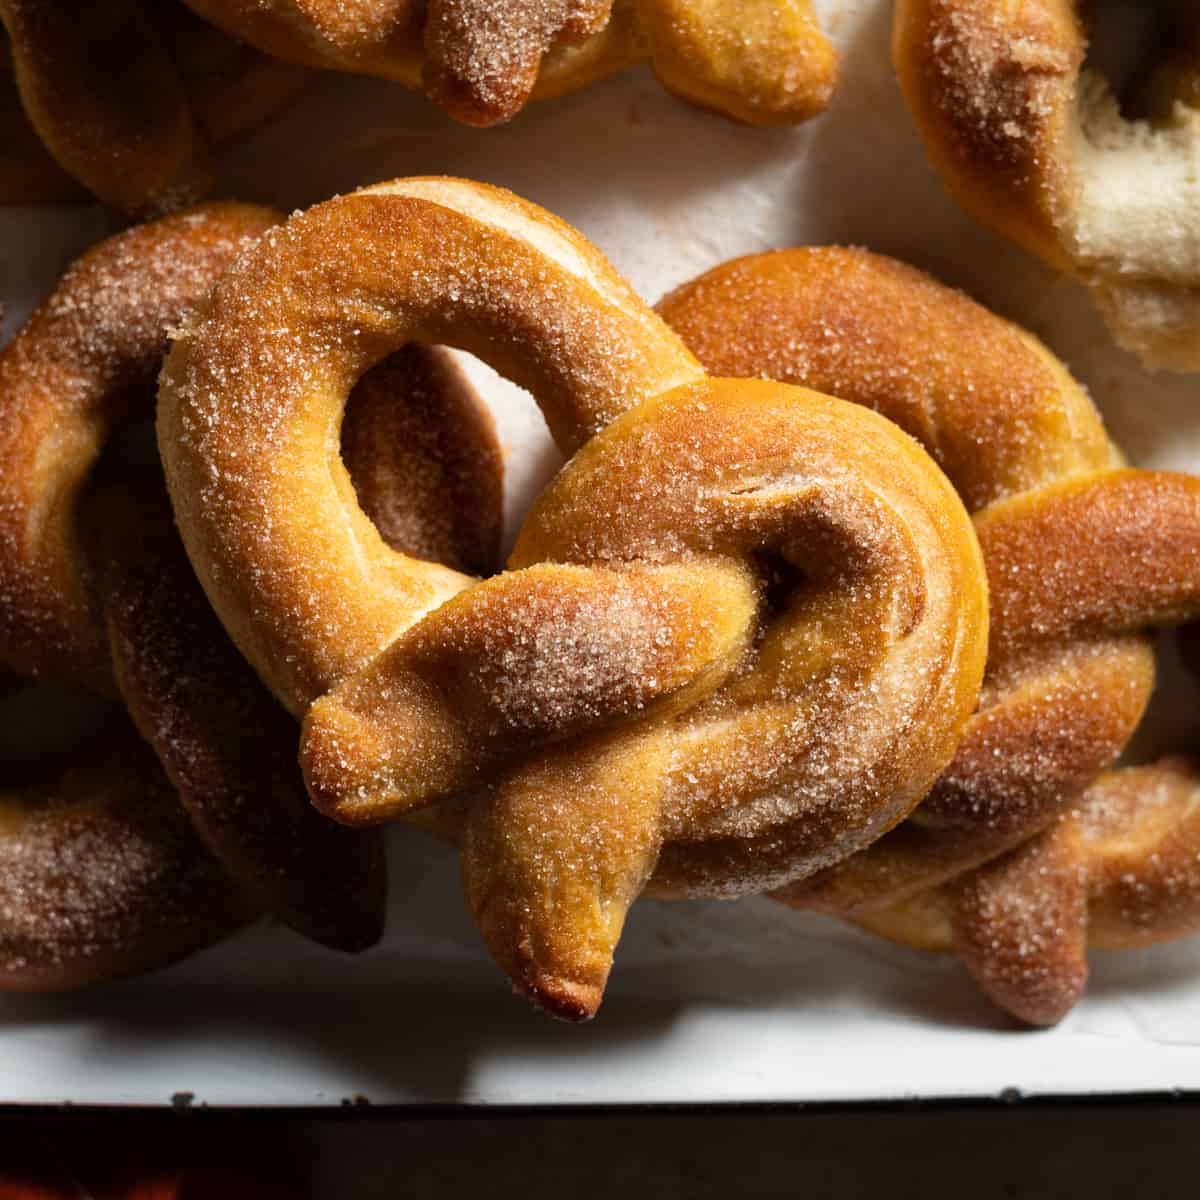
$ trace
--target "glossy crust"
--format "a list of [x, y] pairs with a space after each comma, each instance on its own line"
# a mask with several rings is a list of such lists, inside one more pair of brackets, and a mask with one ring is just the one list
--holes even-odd
[[[793, 904], [853, 917], [880, 933], [922, 948], [955, 948], [997, 1002], [1028, 1021], [1059, 1020], [1079, 996], [1085, 977], [1086, 913], [1098, 913], [1103, 887], [1099, 866], [1085, 889], [1078, 881], [1074, 803], [1123, 750], [1147, 702], [1155, 678], [1147, 627], [1193, 619], [1200, 611], [1200, 480], [1184, 475], [1125, 469], [1086, 394], [1047, 349], [1026, 333], [910, 267], [860, 250], [828, 248], [784, 251], [735, 260], [667, 296], [659, 309], [712, 371], [757, 374], [825, 390], [881, 412], [923, 441], [973, 511], [988, 571], [992, 623], [987, 674], [980, 705], [948, 770], [908, 822], [855, 857], [790, 889], [781, 897]], [[1133, 877], [1148, 888], [1139, 928], [1167, 938], [1189, 929], [1191, 877], [1174, 872], [1184, 898], [1155, 922], [1155, 847], [1144, 848], [1131, 823]], [[1087, 793], [1091, 812], [1103, 797], [1151, 790], [1159, 767]], [[1179, 817], [1178, 835], [1187, 846], [1186, 804], [1163, 807]], [[1096, 925], [1096, 944], [1113, 943]]]
[[270, 60], [201, 22], [174, 0], [148, 6], [140, 0], [127, 0], [101, 5], [65, 5], [54, 0], [3, 0], [0, 11], [0, 204], [31, 204], [80, 199], [85, 188], [103, 200], [130, 213], [144, 216], [186, 205], [208, 189], [207, 148], [236, 137], [266, 120], [304, 86], [310, 74], [295, 65]]
[[[266, 237], [227, 274], [177, 340], [161, 379], [158, 437], [178, 521], [195, 568], [227, 630], [287, 707], [304, 718], [301, 759], [313, 801], [340, 820], [366, 824], [413, 813], [462, 845], [467, 900], [495, 957], [518, 987], [556, 1015], [580, 1019], [596, 1011], [627, 908], [649, 881], [658, 895], [742, 895], [811, 874], [868, 843], [908, 813], [949, 760], [977, 694], [987, 630], [982, 567], [970, 523], [946, 480], [913, 441], [883, 419], [825, 396], [776, 384], [707, 378], [680, 342], [580, 235], [544, 211], [499, 190], [454, 179], [400, 180], [317, 206]], [[329, 444], [351, 384], [380, 357], [416, 337], [464, 347], [533, 392], [570, 463], [529, 514], [506, 573], [485, 582], [388, 551], [362, 513]]]
[[[170, 329], [240, 252], [275, 221], [275, 213], [247, 206], [211, 205], [125, 232], [100, 244], [74, 264], [1, 355], [5, 531], [0, 559], [0, 654], [23, 676], [100, 692], [118, 690], [166, 773], [144, 787], [135, 762], [126, 798], [116, 751], [88, 773], [85, 794], [61, 802], [70, 826], [40, 820], [38, 805], [58, 805], [55, 777], [12, 793], [11, 820], [27, 839], [8, 848], [22, 855], [21, 887], [32, 905], [45, 905], [47, 891], [69, 890], [71, 928], [112, 911], [111, 943], [34, 946], [32, 929], [51, 937], [54, 919], [10, 899], [0, 933], [16, 940], [7, 976], [14, 987], [69, 986], [169, 960], [197, 947], [200, 929], [218, 937], [258, 905], [313, 939], [341, 950], [361, 949], [379, 939], [384, 913], [384, 862], [380, 835], [341, 829], [310, 808], [296, 760], [297, 729], [245, 664], [212, 615], [177, 538], [162, 485], [110, 464], [99, 483], [92, 476], [101, 451], [123, 425], [151, 416], [154, 381]], [[345, 458], [359, 480], [364, 505], [391, 544], [491, 569], [500, 535], [501, 459], [491, 419], [454, 363], [437, 348], [412, 347], [388, 360], [362, 382], [351, 403]], [[200, 909], [191, 922], [152, 911], [158, 901], [144, 879], [170, 871], [194, 889]], [[75, 843], [95, 855], [98, 869], [70, 891], [54, 855], [79, 869]], [[178, 834], [189, 816], [203, 843]], [[204, 900], [217, 878], [224, 896]], [[21, 955], [32, 965], [26, 978], [15, 963]], [[48, 882], [41, 891], [28, 882], [40, 872]], [[43, 972], [42, 961], [55, 963], [62, 977]], [[406, 393], [415, 399], [411, 409], [394, 402]], [[147, 931], [147, 945], [134, 945], [139, 928]], [[165, 819], [166, 795], [176, 816]]]
[[783, 124], [807, 120], [828, 105], [836, 77], [836, 55], [817, 24], [808, 0], [430, 0], [187, 0], [193, 9], [217, 25], [273, 55], [307, 65], [376, 75], [424, 88], [432, 100], [457, 120], [482, 127], [513, 118], [529, 100], [565, 94], [648, 57], [667, 88], [686, 99], [748, 124]]
[[1200, 261], [1194, 248], [1200, 223], [1200, 191], [1190, 166], [1200, 142], [1200, 94], [1194, 84], [1200, 64], [1200, 21], [1189, 3], [1171, 4], [1170, 54], [1127, 104], [1135, 119], [1125, 118], [1101, 77], [1085, 67], [1087, 6], [1077, 0], [897, 0], [893, 48], [895, 67], [933, 167], [962, 204], [982, 221], [1088, 285], [1117, 339], [1149, 365], [1182, 371], [1200, 370]]

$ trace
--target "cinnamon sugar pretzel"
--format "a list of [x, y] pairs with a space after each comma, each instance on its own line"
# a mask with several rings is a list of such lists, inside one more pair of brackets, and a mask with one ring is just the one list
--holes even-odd
[[546, 98], [568, 93], [648, 57], [666, 87], [686, 99], [752, 125], [805, 121], [827, 107], [836, 75], [836, 54], [817, 26], [810, 0], [350, 0], [186, 0], [197, 13], [270, 54], [310, 66], [377, 75], [425, 90], [450, 115], [471, 125], [489, 125], [515, 117], [530, 98]]
[[[179, 524], [196, 572], [229, 633], [284, 705], [304, 721], [300, 756], [314, 803], [340, 820], [361, 825], [411, 814], [461, 843], [467, 901], [494, 956], [519, 988], [556, 1015], [580, 1019], [596, 1012], [627, 908], [647, 884], [658, 896], [736, 895], [780, 885], [826, 866], [873, 840], [911, 810], [949, 759], [977, 694], [986, 634], [984, 582], [970, 523], [948, 484], [913, 440], [872, 413], [797, 388], [710, 377], [587, 241], [547, 213], [495, 188], [444, 178], [386, 183], [316, 207], [268, 234], [227, 273], [179, 335], [161, 377], [158, 439]], [[570, 464], [533, 507], [505, 573], [485, 581], [389, 551], [358, 505], [334, 450], [345, 394], [371, 363], [412, 339], [469, 349], [533, 393]]]
[[77, 199], [85, 190], [135, 215], [180, 207], [207, 189], [207, 147], [232, 140], [266, 120], [304, 87], [310, 73], [295, 65], [269, 59], [201, 22], [176, 0], [126, 0], [82, 6], [57, 0], [1, 0], [0, 5], [0, 204], [35, 204]]
[[788, 903], [844, 915], [901, 941], [955, 950], [995, 1000], [1029, 1022], [1050, 1023], [1068, 1012], [1084, 986], [1085, 908], [1092, 945], [1132, 944], [1200, 928], [1200, 880], [1196, 872], [1195, 789], [1188, 770], [1173, 762], [1097, 778], [1123, 751], [1143, 712], [1155, 679], [1149, 628], [1200, 616], [1200, 478], [1126, 468], [1084, 390], [1037, 339], [909, 267], [862, 251], [829, 248], [782, 251], [726, 263], [670, 295], [659, 309], [710, 370], [766, 377], [816, 387], [884, 413], [927, 445], [973, 512], [989, 575], [991, 627], [988, 669], [980, 705], [947, 771], [908, 821], [864, 852], [785, 891]]
[[1092, 4], [1078, 0], [898, 0], [893, 54], [900, 81], [934, 167], [960, 202], [979, 219], [1087, 285], [1118, 341], [1149, 365], [1181, 371], [1200, 371], [1200, 188], [1196, 168], [1200, 136], [1200, 11], [1192, 0], [1155, 0], [1171, 26], [1160, 41], [1169, 49], [1123, 107], [1104, 79], [1085, 62]]
[[[178, 541], [162, 481], [130, 467], [95, 478], [99, 455], [118, 429], [153, 412], [154, 378], [171, 328], [244, 247], [278, 219], [266, 209], [212, 204], [111, 237], [74, 264], [0, 357], [0, 638], [0, 660], [21, 676], [122, 697], [148, 746], [139, 744], [127, 721], [58, 776], [6, 791], [0, 858], [14, 865], [0, 924], [0, 976], [10, 987], [71, 987], [169, 961], [216, 937], [264, 907], [313, 940], [347, 951], [373, 944], [382, 930], [385, 876], [379, 837], [338, 828], [310, 808], [295, 758], [296, 729], [232, 647], [209, 608]], [[495, 562], [500, 528], [500, 457], [489, 416], [443, 352], [415, 346], [383, 363], [354, 394], [344, 451], [364, 505], [391, 543], [482, 570]]]

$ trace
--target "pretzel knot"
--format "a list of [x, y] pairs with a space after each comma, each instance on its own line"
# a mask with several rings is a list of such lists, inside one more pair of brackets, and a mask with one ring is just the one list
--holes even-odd
[[80, 183], [104, 201], [133, 214], [147, 215], [180, 208], [208, 190], [208, 146], [229, 140], [261, 123], [301, 89], [310, 75], [296, 66], [268, 59], [203, 24], [176, 0], [107, 0], [102, 4], [71, 4], [56, 0], [0, 0], [0, 202], [35, 203], [74, 197]]
[[[295, 758], [296, 726], [260, 684], [213, 617], [177, 538], [163, 484], [129, 453], [100, 460], [111, 440], [151, 416], [167, 333], [243, 249], [278, 218], [268, 210], [239, 205], [209, 205], [110, 237], [74, 263], [0, 356], [0, 691], [24, 679], [93, 695], [122, 696], [129, 714], [110, 708], [92, 744], [47, 768], [45, 761], [6, 765], [0, 797], [0, 987], [63, 988], [164, 964], [222, 936], [263, 908], [317, 941], [346, 951], [377, 941], [382, 929], [386, 875], [379, 836], [337, 827], [310, 808]], [[382, 364], [355, 389], [343, 447], [359, 495], [391, 543], [478, 570], [491, 568], [499, 533], [500, 471], [491, 421], [442, 352], [416, 347]]]
[[835, 51], [819, 29], [810, 0], [501, 0], [232, 0], [186, 0], [197, 13], [272, 55], [313, 66], [377, 75], [424, 89], [452, 117], [472, 125], [489, 125], [514, 118], [530, 98], [548, 98], [568, 93], [649, 57], [666, 88], [695, 103], [752, 124], [801, 122], [824, 110], [832, 94], [837, 68]]
[[[780, 251], [728, 263], [665, 299], [661, 311], [710, 369], [729, 374], [756, 374], [820, 389], [878, 410], [927, 445], [973, 512], [988, 572], [991, 622], [988, 668], [980, 703], [951, 764], [910, 820], [860, 854], [785, 891], [789, 903], [854, 917], [870, 927], [918, 944], [950, 946], [949, 922], [933, 913], [959, 905], [953, 945], [999, 1003], [1030, 1020], [1045, 1022], [1065, 1014], [1082, 989], [1078, 954], [1064, 974], [1061, 941], [1085, 936], [1041, 890], [1005, 892], [1024, 915], [1025, 951], [1014, 957], [1014, 918], [983, 897], [986, 879], [1047, 876], [1046, 862], [1072, 837], [1099, 843], [1128, 836], [1148, 880], [1160, 848], [1139, 839], [1159, 821], [1169, 840], [1191, 837], [1180, 768], [1150, 768], [1099, 784], [1076, 818], [1074, 803], [1121, 754], [1141, 717], [1155, 680], [1149, 628], [1200, 616], [1200, 481], [1187, 475], [1126, 469], [1084, 390], [1035, 338], [902, 264], [852, 249]], [[1175, 904], [1158, 925], [1139, 918], [1142, 935], [1175, 936], [1184, 925], [1181, 906], [1199, 917], [1195, 870], [1173, 879], [1193, 899]], [[1037, 866], [975, 869], [1018, 847], [1017, 860]], [[1103, 919], [1096, 917], [1096, 944], [1113, 942]], [[1171, 799], [1158, 806], [1151, 796], [1161, 778]]]
[[[917, 445], [888, 422], [839, 401], [779, 384], [707, 378], [680, 342], [582, 237], [543, 211], [495, 188], [442, 178], [390, 182], [317, 207], [269, 234], [226, 275], [175, 343], [160, 384], [159, 438], [178, 521], [197, 572], [230, 634], [284, 704], [304, 719], [301, 760], [314, 803], [340, 820], [359, 825], [411, 813], [462, 843], [467, 900], [495, 957], [519, 987], [555, 1014], [578, 1018], [596, 1011], [627, 907], [648, 882], [659, 896], [734, 896], [777, 886], [826, 866], [873, 840], [912, 809], [950, 757], [980, 680], [986, 621], [981, 565], [969, 522], [948, 484]], [[388, 551], [355, 503], [335, 450], [343, 399], [354, 380], [380, 356], [415, 338], [471, 350], [533, 393], [570, 464], [533, 507], [505, 573], [486, 582]]]

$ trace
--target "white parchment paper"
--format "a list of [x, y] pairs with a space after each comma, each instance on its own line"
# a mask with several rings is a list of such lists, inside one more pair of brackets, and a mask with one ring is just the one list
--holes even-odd
[[[859, 1099], [1200, 1089], [1200, 940], [1116, 956], [1096, 956], [1089, 997], [1057, 1031], [1015, 1031], [988, 1006], [954, 963], [913, 953], [758, 899], [735, 904], [637, 905], [599, 1019], [587, 1028], [558, 1027], [510, 996], [463, 911], [453, 854], [405, 830], [394, 835], [390, 930], [383, 946], [355, 960], [325, 952], [266, 922], [172, 970], [68, 997], [0, 997], [0, 1102], [165, 1103], [184, 1092], [207, 1104], [331, 1105], [356, 1096], [378, 1104], [522, 1104]], [[818, 0], [817, 6], [842, 55], [843, 80], [830, 113], [801, 130], [751, 131], [699, 113], [667, 97], [644, 69], [572, 98], [532, 108], [508, 128], [479, 132], [454, 125], [418, 97], [376, 81], [332, 77], [223, 162], [222, 193], [294, 209], [384, 178], [446, 172], [505, 185], [561, 214], [597, 242], [647, 299], [734, 255], [799, 243], [854, 242], [910, 260], [1038, 332], [1089, 386], [1117, 438], [1137, 464], [1200, 470], [1200, 379], [1148, 374], [1114, 346], [1080, 290], [972, 223], [939, 188], [912, 128], [887, 60], [892, 5], [885, 0]], [[70, 259], [114, 226], [100, 209], [0, 210], [0, 292], [6, 337]], [[511, 525], [557, 460], [529, 398], [488, 378], [507, 449]], [[1168, 666], [1141, 753], [1196, 743], [1198, 703], [1193, 687]]]

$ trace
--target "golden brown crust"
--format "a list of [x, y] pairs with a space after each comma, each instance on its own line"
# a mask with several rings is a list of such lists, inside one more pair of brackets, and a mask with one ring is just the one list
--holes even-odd
[[[987, 629], [982, 566], [972, 528], [947, 481], [912, 440], [887, 421], [837, 400], [773, 383], [705, 378], [680, 342], [576, 231], [510, 194], [461, 180], [401, 180], [320, 205], [267, 237], [226, 275], [179, 338], [161, 378], [159, 440], [181, 529], [194, 564], [229, 632], [304, 724], [301, 758], [314, 800], [343, 821], [375, 821], [441, 802], [435, 825], [462, 844], [467, 898], [494, 955], [517, 985], [558, 1016], [594, 1013], [627, 908], [651, 876], [659, 895], [736, 895], [782, 883], [836, 862], [904, 817], [947, 763], [977, 696]], [[533, 392], [571, 463], [534, 505], [505, 574], [484, 583], [389, 553], [363, 518], [330, 450], [348, 389], [372, 363], [414, 337], [467, 348]]]
[[0, 457], [6, 465], [0, 483], [0, 661], [24, 677], [111, 692], [109, 654], [79, 546], [76, 519], [80, 495], [105, 444], [117, 429], [150, 411], [153, 380], [167, 342], [167, 333], [238, 253], [277, 219], [269, 210], [238, 205], [213, 205], [118, 234], [78, 259], [0, 355]]
[[803, 122], [826, 107], [836, 78], [836, 55], [816, 23], [810, 0], [434, 0], [425, 5], [411, 0], [201, 0], [187, 0], [196, 12], [268, 53], [303, 64], [382, 76], [416, 87], [422, 82], [429, 96], [455, 119], [481, 127], [513, 118], [529, 100], [562, 95], [649, 57], [664, 84], [677, 95], [752, 125]]
[[[269, 117], [306, 85], [308, 74], [297, 67], [270, 60], [204, 25], [175, 0], [155, 4], [152, 13], [141, 2], [88, 6], [87, 18], [45, 0], [9, 0], [0, 7], [0, 19], [14, 32], [20, 91], [11, 75], [14, 46], [0, 25], [0, 204], [48, 203], [81, 198], [83, 185], [100, 198], [131, 213], [145, 215], [182, 206], [202, 192], [207, 184], [205, 147], [231, 140]], [[114, 61], [133, 63], [133, 70], [113, 70]]]
[[350, 831], [332, 824], [310, 806], [296, 761], [297, 726], [265, 690], [221, 629], [193, 575], [177, 535], [162, 483], [110, 483], [89, 495], [90, 552], [96, 566], [118, 686], [139, 731], [154, 750], [201, 840], [255, 906], [272, 912], [305, 936], [338, 950], [359, 951], [376, 943], [383, 931], [386, 879], [383, 844], [378, 834]]
[[[167, 331], [243, 244], [274, 219], [262, 210], [228, 205], [200, 210], [110, 239], [79, 261], [0, 356], [4, 456], [0, 615], [4, 656], [17, 673], [78, 689], [113, 690], [112, 671], [92, 574], [85, 564], [78, 509], [94, 463], [111, 431], [151, 405], [153, 375]], [[9, 782], [0, 855], [5, 861], [3, 986], [28, 989], [65, 988], [166, 964], [229, 932], [248, 918], [252, 908], [196, 838], [173, 790], [149, 751], [123, 720], [119, 732], [103, 737], [59, 772], [19, 788]]]
[[429, 0], [424, 31], [425, 60], [423, 78], [428, 96], [452, 117], [469, 124], [489, 125], [512, 118], [523, 106], [533, 92], [543, 59], [555, 46], [577, 44], [600, 32], [609, 19], [612, 0], [504, 0]]
[[116, 0], [101, 6], [69, 6], [38, 0], [1, 0], [0, 17], [8, 33], [24, 110], [56, 161], [104, 201], [131, 213], [147, 215], [180, 207], [198, 198], [208, 186], [206, 155], [180, 82], [161, 40], [138, 0]]
[[1088, 975], [1085, 948], [1125, 950], [1200, 932], [1200, 767], [1194, 758], [1173, 758], [1149, 766], [1123, 769], [1102, 776], [1083, 796], [1070, 816], [1042, 836], [967, 878], [945, 902], [953, 913], [953, 948], [983, 988], [1000, 1005], [1028, 1024], [1051, 1025], [1065, 1018], [1083, 994]]
[[[497, 188], [433, 178], [380, 186], [312, 208], [270, 235], [223, 280], [176, 343], [163, 372], [158, 438], [177, 514], [194, 565], [225, 627], [286, 707], [301, 715], [311, 701], [372, 660], [412, 621], [467, 586], [469, 578], [434, 563], [398, 562], [359, 509], [343, 465], [329, 454], [345, 396], [362, 371], [413, 339], [452, 344], [478, 355], [540, 397], [553, 435], [568, 452], [633, 400], [699, 376], [699, 369], [675, 336], [657, 321], [601, 256], [575, 231]], [[305, 505], [263, 511], [263, 498], [278, 493], [272, 479], [308, 490]], [[529, 230], [549, 240], [548, 250], [526, 241]], [[223, 398], [236, 389], [246, 402], [228, 408]]]
[[[659, 307], [709, 368], [815, 386], [879, 410], [925, 442], [972, 508], [988, 570], [992, 620], [988, 672], [979, 706], [949, 767], [910, 819], [867, 850], [787, 890], [787, 902], [849, 916], [882, 934], [925, 948], [955, 948], [990, 996], [1026, 1021], [1051, 1024], [1072, 1007], [1085, 984], [1089, 921], [1097, 946], [1181, 934], [1198, 923], [1192, 870], [1185, 868], [1193, 834], [1182, 800], [1191, 783], [1163, 784], [1166, 766], [1113, 774], [1090, 787], [1129, 742], [1153, 687], [1154, 668], [1147, 627], [1193, 619], [1200, 610], [1200, 480], [1186, 475], [1124, 469], [1084, 391], [1035, 339], [908, 267], [859, 251], [832, 248], [775, 252], [729, 263], [672, 293]], [[1110, 865], [1079, 831], [1073, 805], [1088, 788], [1079, 813], [1121, 812]], [[1133, 815], [1159, 785], [1177, 799], [1159, 806], [1168, 832], [1157, 845]]]
[[953, 949], [980, 986], [997, 1005], [1028, 1024], [1047, 1026], [1059, 1022], [1078, 1002], [1087, 983], [1087, 879], [1080, 865], [1077, 828], [1070, 821], [1058, 824], [1006, 856], [968, 875], [956, 898], [953, 925]]
[[992, 582], [992, 656], [1003, 661], [1030, 643], [1078, 638], [1089, 634], [1134, 632], [1147, 626], [1181, 623], [1200, 610], [1200, 478], [1184, 474], [1126, 469], [1070, 480], [992, 506], [975, 520]]
[[1086, 284], [1118, 341], [1152, 366], [1187, 372], [1200, 369], [1200, 262], [1194, 250], [1200, 203], [1192, 163], [1200, 137], [1196, 81], [1200, 76], [1200, 21], [1192, 4], [1170, 5], [1170, 30], [1161, 40], [1171, 51], [1123, 111], [1105, 79], [1085, 64], [1090, 6], [1082, 0], [900, 0], [896, 9], [893, 56], [899, 78], [933, 167], [956, 198], [978, 219]]
[[1033, 336], [907, 264], [852, 247], [815, 247], [771, 252], [730, 261], [679, 287], [657, 306], [711, 372], [733, 377], [765, 377], [799, 384], [876, 409], [925, 445], [972, 510], [1053, 480], [1103, 469], [1121, 462], [1085, 390], [1072, 379], [1062, 364]]
[[935, 169], [960, 202], [979, 218], [1065, 271], [1071, 258], [1061, 241], [1061, 205], [1069, 170], [1061, 149], [1069, 134], [1077, 76], [1085, 57], [1086, 39], [1075, 0], [1024, 0], [1016, 5], [999, 0], [897, 0], [892, 56], [902, 88]]
[[85, 190], [59, 167], [47, 150], [26, 117], [12, 72], [11, 55], [6, 37], [0, 25], [0, 205], [47, 204], [78, 201], [86, 196]]
[[653, 69], [668, 90], [686, 100], [747, 124], [758, 126], [792, 124], [812, 119], [828, 108], [838, 77], [837, 53], [820, 28], [810, 0], [642, 0], [638, 5], [642, 36], [648, 44]]
[[[275, 221], [273, 212], [244, 206], [211, 205], [120, 234], [96, 247], [75, 264], [0, 357], [6, 471], [2, 488], [8, 557], [0, 559], [0, 620], [4, 652], [21, 673], [98, 691], [117, 687], [180, 795], [160, 775], [142, 789], [156, 798], [139, 824], [127, 810], [143, 801], [135, 764], [128, 798], [121, 796], [115, 770], [96, 778], [113, 794], [91, 831], [84, 806], [72, 811], [72, 838], [95, 846], [114, 871], [108, 891], [98, 879], [74, 899], [70, 920], [82, 928], [88, 903], [115, 912], [113, 933], [124, 959], [102, 947], [91, 969], [75, 961], [84, 950], [63, 949], [64, 974], [13, 971], [13, 986], [66, 986], [182, 956], [218, 926], [226, 932], [235, 890], [316, 940], [343, 950], [363, 949], [382, 931], [385, 878], [381, 838], [337, 828], [310, 808], [296, 761], [297, 726], [273, 701], [222, 631], [185, 559], [161, 485], [91, 481], [92, 466], [119, 424], [151, 415], [154, 376], [173, 326], [241, 249]], [[346, 433], [347, 461], [362, 477], [363, 504], [390, 543], [416, 553], [437, 552], [494, 567], [501, 520], [501, 463], [492, 420], [455, 364], [439, 349], [416, 348], [384, 363], [355, 396]], [[120, 873], [123, 837], [132, 866], [146, 874], [160, 857], [184, 882], [219, 878], [224, 895], [187, 923], [164, 909], [162, 935], [145, 912], [149, 897]], [[185, 810], [228, 877], [195, 840], [177, 834]], [[51, 882], [56, 874], [45, 853], [20, 876], [25, 887], [37, 865]], [[173, 824], [160, 815], [167, 795], [184, 804]], [[415, 414], [396, 402], [406, 391], [418, 398]], [[21, 912], [22, 929], [44, 918]], [[135, 945], [139, 928], [146, 930], [146, 946]]]

